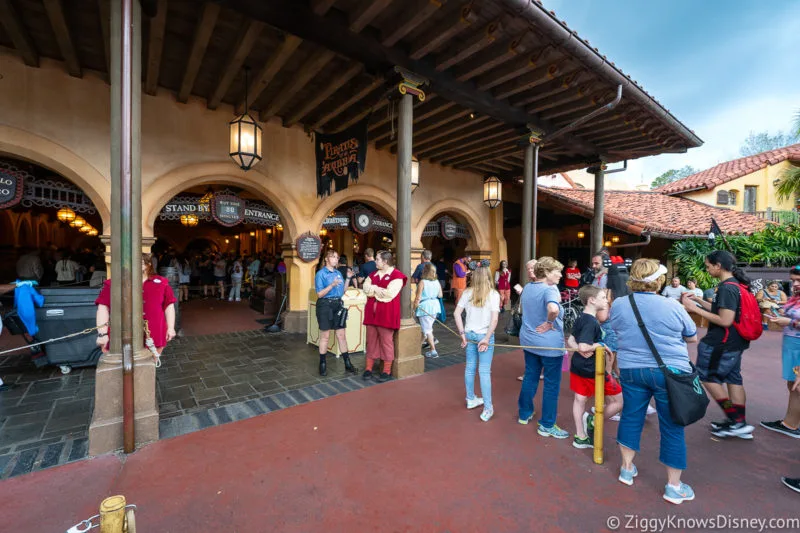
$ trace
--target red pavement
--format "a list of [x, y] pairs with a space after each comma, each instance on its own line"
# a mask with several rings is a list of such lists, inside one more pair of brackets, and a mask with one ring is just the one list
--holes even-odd
[[194, 299], [181, 304], [181, 327], [186, 336], [208, 335], [262, 329], [265, 325], [256, 321], [267, 318], [262, 314], [252, 309], [246, 301], [238, 302], [232, 302], [210, 298], [208, 299]]
[[[153, 444], [121, 460], [113, 454], [8, 480], [0, 484], [2, 531], [56, 533], [95, 513], [101, 498], [120, 493], [138, 506], [138, 531], [159, 533], [368, 531], [449, 532], [605, 531], [607, 516], [633, 514], [648, 518], [733, 516], [753, 518], [798, 517], [799, 496], [779, 484], [780, 475], [800, 475], [796, 440], [757, 428], [754, 441], [710, 439], [706, 424], [720, 413], [713, 405], [706, 420], [688, 429], [689, 468], [684, 477], [696, 490], [697, 499], [677, 507], [662, 500], [665, 471], [657, 461], [658, 433], [655, 418], [646, 424], [642, 453], [637, 461], [640, 475], [631, 489], [616, 481], [620, 457], [613, 441], [614, 423], [608, 423], [606, 465], [598, 466], [591, 462], [591, 450], [575, 450], [568, 441], [557, 441], [536, 436], [535, 425], [521, 426], [516, 423], [516, 401], [523, 364], [519, 352], [497, 356], [493, 376], [496, 416], [487, 424], [478, 421], [479, 410], [466, 411], [463, 398], [463, 365], [319, 401]], [[748, 417], [752, 423], [782, 416], [786, 401], [785, 385], [779, 380], [779, 333], [767, 333], [747, 354], [744, 373], [749, 390]], [[559, 410], [559, 425], [571, 430], [570, 399], [564, 379]]]

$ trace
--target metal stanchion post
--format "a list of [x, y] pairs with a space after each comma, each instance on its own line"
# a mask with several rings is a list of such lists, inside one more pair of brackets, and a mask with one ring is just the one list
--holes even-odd
[[605, 376], [605, 348], [601, 346], [596, 349], [595, 354], [596, 363], [595, 386], [595, 404], [593, 458], [595, 464], [603, 464], [603, 439], [604, 417], [604, 398]]

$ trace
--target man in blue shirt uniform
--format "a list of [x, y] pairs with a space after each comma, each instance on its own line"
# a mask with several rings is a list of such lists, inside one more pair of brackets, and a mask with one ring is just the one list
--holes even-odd
[[[343, 275], [337, 268], [339, 260], [339, 254], [334, 250], [328, 250], [325, 255], [325, 265], [315, 274], [315, 289], [317, 294], [316, 315], [320, 331], [319, 344], [319, 372], [322, 377], [327, 375], [326, 355], [327, 355], [330, 331], [334, 330], [340, 351], [347, 371], [355, 374], [359, 371], [352, 365], [349, 356], [346, 339], [346, 328], [347, 311], [344, 307], [342, 299], [346, 285]], [[348, 268], [347, 273], [347, 282], [349, 283], [353, 276], [352, 270]]]

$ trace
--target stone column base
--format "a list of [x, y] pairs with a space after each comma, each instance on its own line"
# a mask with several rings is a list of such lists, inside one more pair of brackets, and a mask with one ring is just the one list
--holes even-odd
[[[93, 456], [115, 451], [123, 448], [122, 384], [123, 380], [122, 357], [116, 354], [107, 354], [101, 357], [96, 373], [95, 394], [95, 405], [89, 432], [89, 455]], [[149, 351], [143, 350], [136, 353], [134, 360], [134, 414], [135, 438], [137, 447], [159, 439], [159, 417], [155, 386], [155, 374], [156, 370], [153, 358]]]
[[395, 335], [395, 358], [392, 370], [392, 376], [399, 379], [424, 373], [425, 364], [424, 358], [420, 352], [422, 336], [420, 326], [412, 319], [402, 319], [400, 328]]
[[307, 310], [302, 310], [298, 311], [286, 311], [283, 315], [283, 328], [286, 333], [300, 333], [305, 334], [307, 330]]

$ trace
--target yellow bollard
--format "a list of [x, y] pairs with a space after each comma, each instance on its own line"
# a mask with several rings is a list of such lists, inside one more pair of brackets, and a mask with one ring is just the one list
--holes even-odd
[[100, 533], [123, 533], [123, 529], [125, 521], [125, 514], [126, 500], [124, 496], [120, 495], [107, 498], [103, 500], [100, 506]]
[[595, 384], [595, 405], [593, 455], [594, 464], [603, 464], [603, 439], [604, 417], [604, 397], [605, 375], [605, 349], [602, 347], [598, 347], [595, 352], [596, 365]]

